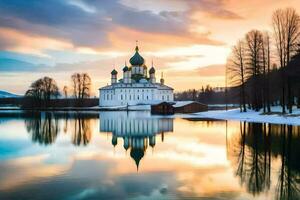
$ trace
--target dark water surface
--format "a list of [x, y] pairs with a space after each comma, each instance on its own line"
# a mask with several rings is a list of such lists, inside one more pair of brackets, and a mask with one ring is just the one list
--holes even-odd
[[263, 200], [268, 199], [300, 199], [300, 127], [295, 126], [237, 122], [238, 121], [200, 121], [156, 116], [152, 116], [147, 112], [117, 112], [83, 113], [44, 112], [40, 113], [0, 113], [0, 199], [9, 200], [21, 199], [62, 200], [103, 199], [255, 199]]

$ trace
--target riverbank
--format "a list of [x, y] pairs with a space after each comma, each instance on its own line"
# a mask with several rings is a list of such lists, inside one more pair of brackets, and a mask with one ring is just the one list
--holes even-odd
[[[132, 105], [128, 106], [124, 105], [125, 106], [113, 106], [109, 107], [89, 106], [90, 107], [85, 106], [81, 106], [79, 107], [75, 106], [55, 107], [34, 108], [24, 108], [16, 106], [0, 106], [0, 111], [14, 111], [18, 110], [23, 111], [21, 110], [28, 111], [150, 111], [151, 109], [151, 105]], [[208, 105], [208, 110], [225, 110], [226, 106], [225, 104], [210, 104], [212, 105]], [[193, 101], [180, 101], [176, 102], [175, 106], [182, 106], [190, 103]], [[238, 106], [234, 104], [227, 105], [227, 106], [229, 110], [230, 109], [237, 108]]]
[[149, 105], [139, 105], [135, 106], [126, 106], [106, 107], [101, 107], [97, 106], [91, 107], [54, 107], [34, 108], [30, 108], [14, 107], [16, 106], [10, 107], [0, 107], [0, 111], [67, 111], [112, 111], [149, 111], [151, 110], [151, 106]]
[[233, 120], [251, 122], [265, 123], [280, 124], [296, 125], [300, 125], [300, 109], [294, 109], [292, 114], [282, 114], [280, 113], [281, 109], [280, 107], [273, 107], [271, 113], [264, 113], [261, 111], [257, 112], [252, 110], [248, 110], [247, 112], [242, 112], [241, 113], [239, 109], [234, 109], [226, 111], [227, 110], [217, 110], [198, 113], [195, 113], [182, 116], [183, 115], [176, 115], [184, 118], [203, 119], [208, 119], [229, 120]]

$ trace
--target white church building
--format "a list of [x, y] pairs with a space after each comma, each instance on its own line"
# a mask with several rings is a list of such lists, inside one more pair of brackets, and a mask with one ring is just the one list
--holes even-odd
[[135, 49], [135, 54], [130, 58], [130, 62], [131, 66], [126, 66], [126, 62], [123, 68], [123, 78], [118, 80], [118, 72], [114, 69], [111, 73], [111, 84], [106, 86], [99, 89], [100, 94], [99, 97], [99, 103], [100, 107], [114, 106], [131, 105], [148, 105], [155, 104], [166, 101], [166, 102], [170, 102], [174, 101], [173, 88], [165, 85], [163, 77], [161, 77], [160, 82], [156, 82], [155, 69], [152, 62], [152, 67], [148, 71], [147, 67], [145, 63], [145, 59], [139, 54], [139, 49], [137, 45]]

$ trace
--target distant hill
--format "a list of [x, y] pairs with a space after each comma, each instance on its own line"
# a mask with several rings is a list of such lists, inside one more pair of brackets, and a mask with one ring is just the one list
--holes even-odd
[[15, 98], [20, 97], [22, 96], [18, 95], [4, 91], [0, 90], [0, 98]]

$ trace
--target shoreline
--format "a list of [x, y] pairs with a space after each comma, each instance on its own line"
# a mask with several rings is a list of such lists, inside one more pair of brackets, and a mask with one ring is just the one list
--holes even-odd
[[[272, 109], [272, 113], [262, 113], [262, 111], [257, 112], [255, 111], [249, 110], [246, 112], [242, 112], [238, 109], [232, 109], [228, 110], [218, 109], [220, 110], [209, 109], [208, 111], [195, 113], [176, 113], [173, 115], [151, 115], [155, 117], [178, 118], [195, 120], [195, 121], [208, 119], [211, 120], [224, 120], [241, 121], [257, 123], [283, 124], [300, 126], [300, 109], [294, 109], [294, 112], [291, 114], [287, 114], [281, 115], [279, 106]], [[0, 108], [0, 113], [2, 112], [4, 113], [12, 111], [29, 112], [41, 112], [45, 111], [54, 112], [80, 112], [84, 111], [89, 112], [94, 112], [109, 111], [116, 112], [121, 111], [125, 112], [136, 111], [150, 111], [146, 105], [142, 105], [138, 106], [134, 106], [128, 109], [123, 107], [110, 108], [92, 107], [72, 107], [58, 108], [28, 109], [24, 109], [16, 107], [12, 107]]]
[[263, 113], [260, 111], [258, 112], [250, 110], [246, 112], [242, 112], [241, 113], [239, 109], [234, 109], [226, 111], [227, 110], [211, 110], [206, 112], [196, 113], [184, 115], [177, 115], [177, 117], [196, 119], [203, 119], [207, 118], [209, 119], [226, 120], [241, 121], [246, 122], [261, 123], [280, 124], [293, 125], [300, 126], [300, 109], [295, 109], [293, 113], [291, 114], [286, 114], [282, 115], [277, 111], [281, 108], [275, 107], [272, 112], [273, 113], [266, 114], [268, 113]]

